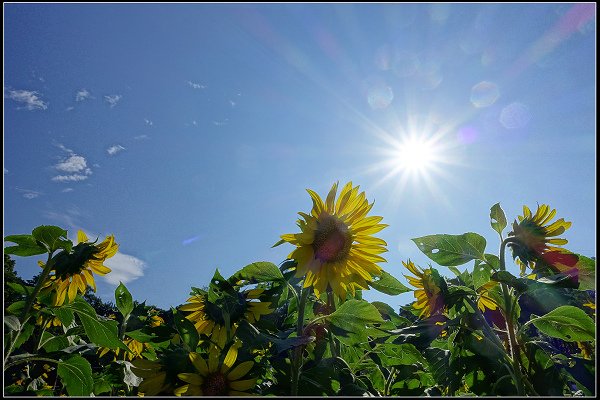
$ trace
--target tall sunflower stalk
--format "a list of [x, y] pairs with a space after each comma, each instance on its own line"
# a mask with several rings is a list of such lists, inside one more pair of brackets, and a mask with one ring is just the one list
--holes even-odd
[[[367, 216], [374, 203], [369, 203], [364, 191], [359, 193], [359, 186], [354, 186], [349, 182], [345, 184], [336, 200], [338, 184], [336, 181], [324, 201], [314, 190], [307, 189], [313, 203], [310, 214], [299, 212], [300, 218], [297, 223], [301, 233], [280, 235], [282, 240], [277, 244], [285, 242], [295, 245], [295, 249], [287, 257], [296, 261], [296, 278], [303, 278], [303, 287], [298, 310], [297, 334], [302, 335], [304, 323], [304, 309], [309, 290], [313, 290], [317, 297], [322, 293], [328, 293], [328, 304], [331, 310], [335, 310], [334, 294], [343, 302], [349, 293], [355, 295], [357, 289], [369, 290], [368, 282], [372, 281], [374, 276], [381, 275], [382, 269], [376, 264], [387, 261], [379, 255], [387, 251], [385, 240], [371, 236], [388, 226], [380, 223], [383, 218], [379, 216]], [[296, 350], [292, 367], [292, 395], [297, 395], [297, 387], [301, 365], [302, 349]], [[337, 348], [332, 335], [330, 335], [332, 353], [336, 354]]]

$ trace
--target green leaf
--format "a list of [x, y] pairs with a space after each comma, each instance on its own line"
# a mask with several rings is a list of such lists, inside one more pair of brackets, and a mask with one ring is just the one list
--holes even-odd
[[475, 264], [472, 276], [473, 276], [473, 285], [475, 289], [479, 288], [490, 281], [493, 271], [491, 267], [487, 263], [481, 262], [477, 262], [480, 260], [476, 260]]
[[425, 363], [425, 360], [417, 348], [413, 345], [408, 343], [402, 344], [384, 343], [379, 346], [377, 353], [381, 362], [384, 367], [401, 366], [412, 365], [418, 362]]
[[129, 315], [130, 315], [134, 308], [132, 296], [126, 287], [120, 281], [120, 283], [115, 290], [115, 298], [117, 307], [126, 320]]
[[537, 329], [549, 336], [561, 339], [568, 342], [585, 341], [591, 341], [595, 340], [595, 323], [585, 312], [577, 307], [571, 306], [562, 306], [542, 316], [534, 318], [527, 322], [523, 327], [531, 323], [535, 325]]
[[99, 320], [94, 308], [79, 296], [71, 303], [63, 306], [65, 309], [74, 311], [79, 316], [87, 336], [93, 342], [99, 346], [106, 347], [113, 349], [119, 348], [128, 351], [128, 348], [119, 340], [117, 332], [118, 330], [116, 321], [103, 321]]
[[580, 285], [578, 289], [585, 290], [596, 290], [595, 271], [596, 273], [596, 260], [579, 254], [577, 254], [578, 260], [576, 267], [578, 270], [578, 277]]
[[234, 274], [230, 280], [245, 280], [251, 283], [255, 283], [281, 280], [284, 278], [279, 268], [275, 264], [268, 262], [255, 262], [246, 266]]
[[69, 341], [64, 335], [56, 336], [52, 335], [47, 331], [42, 332], [42, 337], [40, 341], [40, 345], [44, 350], [48, 352], [52, 352], [59, 351], [66, 348], [70, 345]]
[[18, 314], [22, 313], [24, 306], [25, 308], [26, 301], [22, 300], [21, 301], [17, 301], [7, 307], [6, 310], [8, 312], [15, 315], [20, 315]]
[[68, 252], [70, 252], [73, 245], [71, 241], [67, 239], [67, 231], [59, 227], [55, 226], [46, 225], [36, 227], [32, 232], [34, 239], [46, 245], [50, 252], [54, 252], [58, 249], [64, 249]]
[[11, 235], [5, 237], [5, 241], [17, 243], [17, 246], [10, 246], [4, 248], [4, 253], [9, 254], [26, 257], [27, 256], [37, 255], [47, 253], [47, 249], [43, 246], [37, 243], [36, 239], [31, 235]]
[[63, 326], [68, 327], [73, 323], [74, 318], [74, 314], [72, 310], [62, 307], [60, 308], [54, 308], [52, 311], [56, 317], [60, 320]]
[[446, 234], [430, 235], [412, 239], [420, 250], [431, 259], [440, 265], [445, 266], [458, 266], [475, 259], [485, 260], [484, 254], [486, 243], [486, 239], [476, 233], [469, 232], [461, 235], [450, 235]]
[[334, 327], [362, 336], [366, 336], [366, 327], [368, 324], [379, 323], [383, 323], [384, 321], [381, 315], [375, 306], [363, 300], [350, 300], [345, 302], [333, 313], [326, 317]]
[[16, 349], [18, 348], [26, 342], [30, 337], [34, 330], [35, 326], [31, 323], [28, 323], [21, 327], [21, 330], [16, 340], [15, 341], [14, 348]]
[[19, 294], [23, 295], [28, 296], [32, 294], [34, 290], [34, 286], [27, 286], [22, 284], [10, 282], [5, 283]]
[[503, 230], [507, 225], [506, 217], [504, 212], [500, 206], [500, 203], [496, 203], [491, 207], [490, 214], [490, 219], [491, 227], [501, 235]]
[[94, 384], [91, 367], [88, 361], [84, 358], [78, 355], [74, 355], [67, 360], [58, 362], [57, 372], [65, 386], [66, 386], [67, 392], [70, 396], [88, 396], [92, 393]]
[[194, 325], [191, 321], [184, 317], [182, 313], [172, 308], [173, 316], [176, 328], [184, 345], [187, 346], [189, 351], [196, 351], [199, 341], [199, 335]]
[[21, 326], [20, 322], [18, 318], [14, 316], [4, 316], [4, 324], [9, 330], [14, 331], [19, 331], [21, 327]]
[[521, 279], [517, 278], [508, 271], [497, 271], [491, 275], [491, 279], [499, 282], [504, 283], [514, 288], [520, 293], [527, 291], [528, 287], [528, 279]]
[[374, 289], [386, 294], [391, 295], [398, 295], [412, 290], [410, 289], [403, 285], [403, 284], [390, 274], [384, 271], [382, 271], [380, 275], [375, 277], [373, 281], [367, 283]]

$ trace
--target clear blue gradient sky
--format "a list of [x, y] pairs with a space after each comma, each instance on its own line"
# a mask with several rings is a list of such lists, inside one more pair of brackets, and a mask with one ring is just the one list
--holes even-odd
[[[390, 245], [383, 268], [404, 282], [402, 261], [411, 259], [425, 268], [429, 262], [409, 239], [427, 234], [477, 232], [486, 236], [488, 252], [498, 252], [499, 238], [489, 225], [489, 208], [498, 201], [512, 224], [526, 203], [534, 212], [537, 204], [549, 204], [573, 226], [564, 234], [570, 250], [589, 256], [596, 256], [596, 4], [437, 4], [4, 4], [4, 235], [28, 233], [37, 225], [52, 224], [66, 228], [74, 241], [78, 228], [93, 236], [115, 235], [121, 252], [107, 264], [115, 271], [98, 281], [98, 295], [109, 301], [119, 280], [124, 281], [136, 299], [165, 308], [184, 303], [191, 287], [207, 285], [216, 267], [226, 276], [254, 261], [282, 262], [293, 248], [287, 244], [271, 249], [281, 234], [296, 232], [297, 211], [309, 212], [312, 203], [305, 189], [310, 188], [325, 196], [334, 181], [357, 183], [375, 205], [370, 215], [381, 215], [389, 226], [377, 235]], [[365, 291], [366, 299], [384, 301], [396, 308], [413, 300], [412, 293], [393, 297]], [[35, 258], [15, 257], [19, 274], [27, 279], [40, 271]], [[408, 139], [431, 144], [423, 154], [397, 150]]]

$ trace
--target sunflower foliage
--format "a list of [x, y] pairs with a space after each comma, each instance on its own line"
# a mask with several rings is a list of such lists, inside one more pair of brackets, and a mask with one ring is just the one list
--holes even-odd
[[[567, 240], [560, 237], [571, 225], [562, 218], [552, 223], [556, 212], [544, 204], [534, 213], [526, 207], [507, 233], [507, 219], [499, 203], [490, 208], [490, 226], [499, 236], [499, 253], [489, 250], [485, 238], [478, 233], [434, 234], [411, 239], [432, 262], [425, 266], [409, 261], [382, 269], [387, 244], [374, 235], [385, 227], [380, 218], [367, 216], [372, 206], [351, 182], [338, 193], [335, 183], [325, 200], [309, 190], [314, 207], [297, 222], [301, 233], [282, 235], [280, 243], [295, 246], [288, 259], [278, 265], [265, 261], [254, 262], [225, 277], [217, 269], [210, 282], [191, 288], [187, 302], [166, 311], [136, 301], [122, 282], [115, 290], [114, 304], [105, 305], [89, 292], [95, 290], [93, 274], [111, 273], [102, 263], [116, 252], [114, 238], [91, 241], [81, 232], [77, 245], [67, 238], [67, 231], [57, 226], [39, 226], [29, 235], [7, 235], [4, 253], [22, 257], [47, 256], [40, 264], [44, 272], [34, 281], [24, 281], [14, 274], [12, 260], [5, 256], [5, 289], [11, 291], [4, 305], [4, 394], [14, 396], [197, 396], [201, 395], [320, 396], [595, 396], [595, 260], [564, 249]], [[397, 308], [383, 302], [363, 300], [364, 290], [376, 290], [391, 296], [412, 291], [416, 301]], [[404, 275], [409, 285], [403, 284], [396, 276]]]

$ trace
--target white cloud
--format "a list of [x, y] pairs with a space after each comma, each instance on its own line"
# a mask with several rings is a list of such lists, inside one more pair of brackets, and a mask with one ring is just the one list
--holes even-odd
[[144, 120], [147, 125], [152, 126], [153, 124], [154, 123], [150, 120], [146, 118], [145, 120], [144, 118]]
[[230, 105], [233, 107], [235, 107], [236, 106], [236, 102], [235, 102], [231, 100], [229, 100]]
[[31, 110], [41, 109], [46, 110], [48, 107], [49, 102], [45, 102], [38, 97], [39, 93], [35, 91], [19, 90], [10, 90], [8, 94], [9, 98], [17, 102], [24, 103], [26, 109]]
[[68, 159], [55, 165], [55, 168], [61, 171], [66, 172], [78, 172], [86, 170], [87, 164], [85, 158], [81, 156], [77, 155], [71, 155]]
[[135, 135], [134, 139], [139, 140], [148, 139], [149, 137], [148, 135], [144, 134], [136, 136]]
[[194, 82], [188, 80], [187, 82], [189, 86], [190, 86], [194, 89], [202, 89], [206, 88], [206, 86], [198, 83], [194, 83]]
[[73, 174], [71, 175], [59, 175], [52, 178], [52, 181], [63, 182], [69, 182], [82, 181], [88, 179], [89, 175]]
[[108, 154], [112, 156], [113, 155], [126, 149], [123, 146], [119, 145], [113, 145], [107, 149]]
[[66, 188], [61, 191], [64, 193], [71, 192], [75, 190], [71, 188]]
[[86, 88], [79, 90], [76, 94], [75, 101], [77, 102], [85, 100], [89, 98], [91, 98], [91, 94]]
[[75, 109], [75, 107], [71, 106], [68, 107], [64, 110], [67, 111], [71, 111]]
[[147, 268], [147, 264], [142, 260], [130, 255], [119, 252], [107, 260], [103, 263], [113, 271], [102, 277], [110, 284], [117, 285], [121, 282], [125, 284], [144, 276], [144, 269]]
[[119, 102], [122, 97], [122, 95], [106, 95], [108, 96], [104, 96], [105, 101], [109, 103], [110, 107], [113, 108]]

